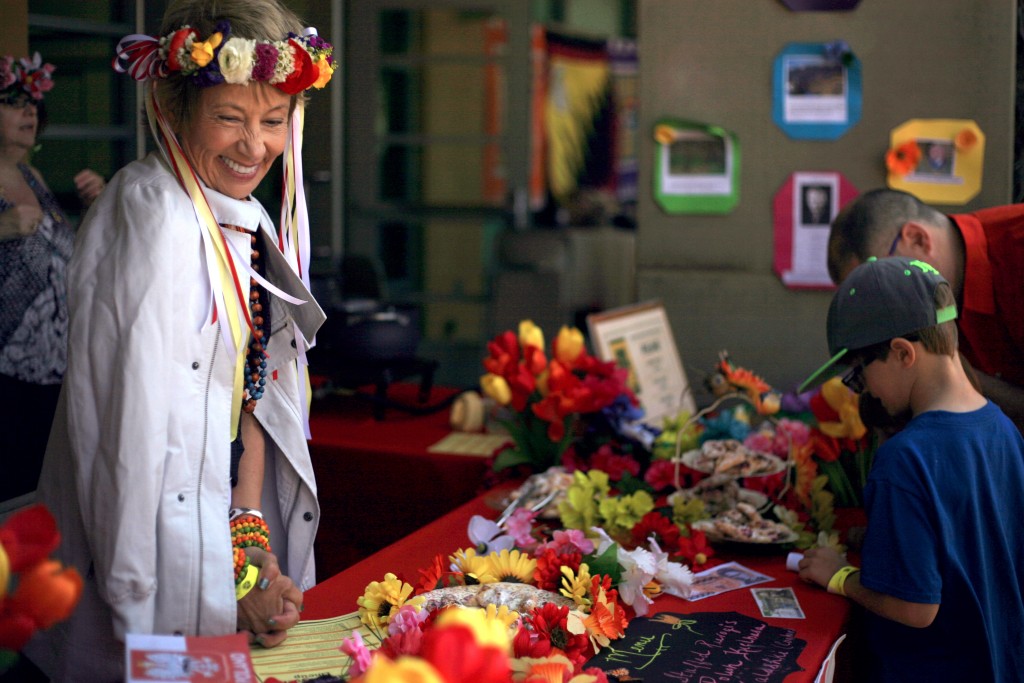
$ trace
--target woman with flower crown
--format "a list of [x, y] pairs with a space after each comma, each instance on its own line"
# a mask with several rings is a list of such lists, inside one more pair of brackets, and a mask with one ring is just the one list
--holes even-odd
[[[73, 227], [38, 170], [26, 162], [46, 121], [44, 94], [53, 88], [53, 64], [44, 64], [38, 52], [31, 58], [0, 57], [0, 453], [5, 454], [5, 472], [0, 481], [0, 501], [31, 493], [35, 489], [66, 363], [67, 312], [66, 303], [66, 272], [74, 238]], [[80, 199], [87, 208], [103, 188], [103, 178], [88, 168], [74, 176]]]
[[[131, 35], [120, 41], [113, 68], [146, 83], [146, 110], [159, 150], [119, 171], [83, 222], [70, 268], [70, 326], [68, 370], [38, 490], [58, 518], [63, 535], [62, 558], [87, 576], [82, 601], [70, 620], [43, 642], [32, 642], [27, 653], [55, 680], [118, 680], [124, 677], [123, 639], [130, 633], [217, 635], [243, 631], [264, 647], [276, 646], [299, 620], [303, 591], [314, 584], [313, 544], [319, 518], [314, 477], [307, 446], [308, 402], [305, 354], [325, 316], [308, 292], [309, 247], [300, 158], [304, 91], [325, 85], [334, 70], [331, 47], [276, 0], [171, 0], [158, 36]], [[283, 213], [278, 227], [251, 194], [279, 156], [284, 164]]]

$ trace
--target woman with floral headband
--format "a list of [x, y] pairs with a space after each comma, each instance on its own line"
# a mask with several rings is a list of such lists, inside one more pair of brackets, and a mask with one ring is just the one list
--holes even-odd
[[[62, 559], [87, 575], [83, 598], [73, 617], [44, 643], [32, 643], [28, 654], [56, 680], [117, 680], [123, 677], [123, 640], [128, 633], [207, 635], [246, 632], [262, 646], [276, 646], [299, 620], [303, 591], [314, 584], [313, 544], [320, 515], [307, 445], [308, 405], [305, 353], [325, 316], [308, 292], [309, 248], [300, 159], [304, 91], [327, 83], [333, 70], [332, 48], [276, 0], [171, 0], [158, 37], [131, 35], [120, 42], [113, 68], [146, 83], [147, 114], [160, 150], [119, 170], [84, 222], [71, 265], [69, 367], [38, 491], [60, 520]], [[279, 229], [251, 194], [279, 156], [284, 160], [283, 208]]]
[[[0, 294], [0, 453], [5, 454], [5, 472], [0, 481], [0, 500], [7, 500], [35, 490], [66, 363], [67, 312], [66, 305], [66, 270], [74, 238], [73, 227], [38, 171], [26, 162], [46, 121], [43, 95], [53, 87], [53, 64], [43, 64], [38, 52], [32, 59], [0, 56]], [[103, 188], [103, 178], [87, 168], [74, 177], [81, 201], [88, 207]]]

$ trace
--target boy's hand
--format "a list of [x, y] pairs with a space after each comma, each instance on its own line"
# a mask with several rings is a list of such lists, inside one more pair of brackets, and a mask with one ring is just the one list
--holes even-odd
[[843, 557], [831, 548], [817, 547], [806, 550], [798, 565], [800, 578], [808, 582], [817, 584], [826, 589], [834, 573], [847, 564]]

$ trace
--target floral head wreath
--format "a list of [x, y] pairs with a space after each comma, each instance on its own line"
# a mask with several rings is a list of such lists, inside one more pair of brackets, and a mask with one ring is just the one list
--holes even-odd
[[255, 40], [231, 36], [230, 21], [217, 22], [215, 32], [204, 40], [193, 27], [185, 26], [161, 38], [136, 34], [127, 36], [118, 43], [112, 68], [121, 73], [128, 73], [137, 80], [162, 79], [174, 72], [179, 72], [197, 86], [206, 87], [224, 83], [246, 85], [252, 82], [265, 82], [290, 95], [295, 95], [311, 87], [323, 88], [330, 80], [335, 68], [332, 45], [318, 36], [315, 28], [306, 28], [301, 36], [291, 34], [279, 41]]
[[52, 89], [54, 84], [52, 74], [55, 68], [51, 63], [43, 64], [40, 55], [37, 51], [31, 59], [25, 58], [17, 60], [12, 56], [8, 55], [0, 57], [0, 103], [10, 103], [20, 97], [28, 97], [38, 103], [42, 101], [44, 93]]

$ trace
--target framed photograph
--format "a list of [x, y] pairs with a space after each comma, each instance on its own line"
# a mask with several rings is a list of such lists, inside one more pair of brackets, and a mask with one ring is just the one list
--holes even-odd
[[664, 417], [674, 418], [683, 410], [695, 413], [696, 406], [664, 308], [660, 301], [652, 301], [589, 315], [587, 323], [595, 355], [606, 361], [612, 360], [629, 372], [629, 384], [645, 411], [644, 423], [661, 428]]

